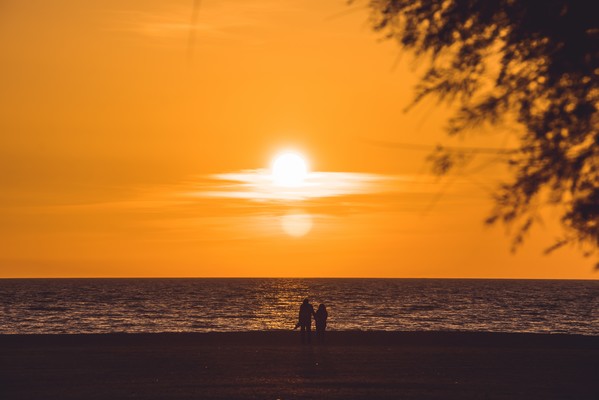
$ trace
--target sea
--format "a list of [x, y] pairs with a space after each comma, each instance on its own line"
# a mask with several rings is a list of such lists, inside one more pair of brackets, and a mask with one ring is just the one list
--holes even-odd
[[599, 335], [599, 281], [553, 280], [408, 279], [268, 279], [0, 279], [0, 334], [60, 334], [129, 332], [219, 332], [293, 329], [297, 320], [299, 306], [306, 296], [314, 306], [325, 304], [329, 314], [328, 330], [435, 331], [468, 331], [550, 333]]

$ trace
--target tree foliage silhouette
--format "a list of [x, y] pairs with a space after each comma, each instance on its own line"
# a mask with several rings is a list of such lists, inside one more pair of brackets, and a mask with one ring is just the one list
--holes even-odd
[[[430, 95], [436, 95], [440, 101], [456, 102], [460, 107], [449, 123], [448, 134], [453, 135], [486, 124], [497, 125], [511, 115], [524, 127], [519, 148], [505, 158], [513, 173], [512, 178], [498, 189], [495, 196], [495, 209], [487, 223], [502, 221], [509, 225], [515, 224], [514, 247], [520, 244], [538, 216], [538, 204], [548, 204], [560, 207], [564, 234], [548, 251], [569, 243], [581, 244], [586, 255], [596, 253], [599, 248], [599, 141], [597, 108], [599, 100], [597, 80], [599, 73], [599, 2], [580, 0], [370, 0], [373, 27], [420, 57], [430, 58], [430, 63], [416, 88], [414, 104]], [[456, 153], [440, 152], [434, 158], [437, 171], [445, 172], [455, 165]]]

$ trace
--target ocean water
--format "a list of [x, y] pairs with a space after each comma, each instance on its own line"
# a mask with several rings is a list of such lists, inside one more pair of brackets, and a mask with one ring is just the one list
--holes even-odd
[[0, 334], [143, 332], [194, 332], [292, 329], [296, 322], [299, 306], [303, 298], [309, 297], [316, 308], [319, 303], [326, 303], [329, 314], [328, 328], [332, 330], [377, 330], [400, 331], [439, 330], [556, 333], [599, 335], [599, 281], [394, 279], [8, 279], [0, 280]]

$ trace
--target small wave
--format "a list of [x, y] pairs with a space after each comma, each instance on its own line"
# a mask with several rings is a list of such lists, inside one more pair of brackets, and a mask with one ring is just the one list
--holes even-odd
[[27, 308], [31, 311], [40, 311], [61, 312], [65, 312], [69, 310], [70, 309], [66, 307], [56, 306], [31, 306]]
[[403, 307], [402, 312], [427, 311], [430, 311], [439, 309], [440, 307], [436, 305], [413, 305], [411, 306], [407, 306]]

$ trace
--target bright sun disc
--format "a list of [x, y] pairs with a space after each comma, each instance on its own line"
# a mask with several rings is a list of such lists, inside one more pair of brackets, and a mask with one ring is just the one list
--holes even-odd
[[273, 180], [276, 185], [288, 187], [293, 187], [300, 186], [308, 175], [308, 169], [306, 161], [300, 154], [292, 152], [286, 152], [277, 156], [274, 160], [271, 168]]

